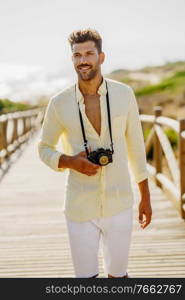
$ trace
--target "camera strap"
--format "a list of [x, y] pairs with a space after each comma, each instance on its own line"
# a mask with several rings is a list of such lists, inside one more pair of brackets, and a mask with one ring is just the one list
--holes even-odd
[[[106, 95], [107, 108], [108, 120], [109, 129], [111, 144], [110, 144], [112, 152], [112, 154], [114, 153], [112, 137], [111, 121], [110, 114], [109, 97], [107, 81], [105, 81], [106, 83], [107, 92]], [[80, 112], [79, 100], [78, 103], [79, 112], [81, 127], [84, 141], [84, 145], [87, 155], [89, 155], [89, 152], [87, 146], [88, 141], [87, 141], [85, 133], [83, 121], [81, 111]], [[75, 86], [75, 94], [76, 92], [76, 84]]]

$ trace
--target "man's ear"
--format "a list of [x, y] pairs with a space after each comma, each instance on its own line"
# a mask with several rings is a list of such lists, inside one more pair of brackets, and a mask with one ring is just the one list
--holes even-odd
[[105, 53], [103, 52], [102, 51], [99, 55], [100, 60], [100, 64], [104, 64], [103, 63], [105, 59]]

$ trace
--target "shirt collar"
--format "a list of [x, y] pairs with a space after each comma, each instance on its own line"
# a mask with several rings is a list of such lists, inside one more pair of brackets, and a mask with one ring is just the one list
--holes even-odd
[[[102, 95], [106, 95], [107, 91], [105, 79], [103, 76], [103, 80], [101, 84], [98, 89], [97, 93], [101, 96]], [[84, 99], [83, 95], [80, 90], [79, 87], [78, 83], [76, 83], [76, 90], [77, 100], [80, 102], [84, 103]], [[101, 97], [100, 98], [101, 100]]]

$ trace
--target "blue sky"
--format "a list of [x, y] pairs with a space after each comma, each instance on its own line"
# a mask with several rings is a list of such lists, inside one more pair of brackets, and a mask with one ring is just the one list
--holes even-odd
[[31, 66], [39, 66], [43, 67], [48, 71], [52, 69], [60, 70], [68, 76], [73, 72], [70, 49], [67, 39], [68, 36], [74, 29], [90, 27], [97, 29], [102, 36], [103, 40], [103, 49], [106, 54], [106, 58], [103, 68], [104, 72], [119, 68], [138, 68], [146, 65], [155, 64], [160, 64], [164, 62], [185, 59], [185, 0], [96, 0], [90, 1], [86, 0], [0, 0], [0, 35], [1, 39], [0, 56], [0, 64], [21, 64]]

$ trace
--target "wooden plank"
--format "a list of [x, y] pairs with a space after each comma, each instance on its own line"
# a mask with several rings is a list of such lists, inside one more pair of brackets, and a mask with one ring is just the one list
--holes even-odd
[[166, 158], [170, 171], [171, 174], [176, 186], [179, 188], [179, 171], [177, 162], [171, 145], [167, 137], [159, 125], [155, 124], [154, 127], [158, 137]]
[[[41, 162], [37, 155], [37, 135], [30, 144], [25, 149], [22, 155], [2, 180], [0, 188], [0, 277], [33, 277], [37, 278], [42, 277], [74, 277], [73, 268], [64, 216], [62, 211], [64, 192], [64, 187], [65, 173], [60, 174], [51, 170]], [[132, 277], [185, 277], [185, 258], [184, 254], [185, 242], [185, 226], [184, 222], [173, 207], [171, 202], [151, 180], [149, 182], [153, 212], [153, 219], [151, 224], [144, 230], [140, 229], [138, 221], [138, 200], [140, 199], [139, 190], [132, 180], [135, 197], [134, 222], [132, 240], [129, 257], [129, 263], [128, 270]], [[107, 277], [103, 268], [103, 259], [102, 250], [100, 247], [99, 256], [99, 277]]]
[[170, 127], [172, 129], [178, 133], [179, 133], [179, 122], [176, 120], [174, 120], [170, 118], [162, 116], [158, 116], [156, 120], [158, 124]]

